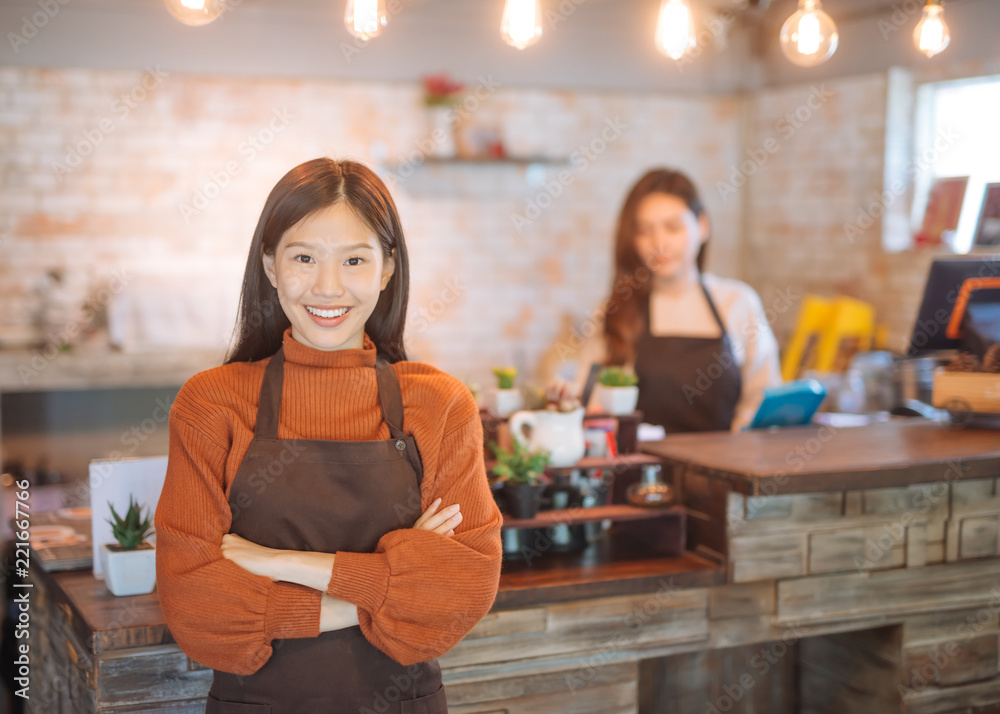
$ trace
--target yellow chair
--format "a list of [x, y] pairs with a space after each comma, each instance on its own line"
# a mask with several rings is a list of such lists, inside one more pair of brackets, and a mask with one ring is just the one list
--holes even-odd
[[806, 295], [800, 310], [795, 331], [784, 358], [782, 366], [782, 376], [785, 381], [797, 379], [807, 370], [823, 372], [844, 372], [855, 353], [872, 349], [876, 330], [873, 307], [868, 303], [848, 297], [825, 298], [814, 295]]

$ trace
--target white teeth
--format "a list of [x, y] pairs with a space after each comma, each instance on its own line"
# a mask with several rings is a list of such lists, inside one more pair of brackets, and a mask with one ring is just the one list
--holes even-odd
[[349, 308], [342, 308], [334, 310], [325, 310], [317, 309], [307, 306], [306, 309], [312, 314], [325, 318], [333, 318], [338, 317], [346, 313]]

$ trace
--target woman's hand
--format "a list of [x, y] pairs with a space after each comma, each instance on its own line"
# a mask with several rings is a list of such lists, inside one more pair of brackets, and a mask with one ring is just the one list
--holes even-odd
[[454, 529], [462, 520], [459, 503], [437, 512], [438, 507], [442, 501], [440, 497], [433, 502], [414, 524], [413, 528], [428, 530], [447, 536], [454, 536]]
[[223, 534], [221, 546], [223, 556], [233, 561], [253, 574], [266, 576], [275, 581], [280, 580], [278, 567], [279, 561], [277, 556], [285, 551], [264, 547], [232, 533]]

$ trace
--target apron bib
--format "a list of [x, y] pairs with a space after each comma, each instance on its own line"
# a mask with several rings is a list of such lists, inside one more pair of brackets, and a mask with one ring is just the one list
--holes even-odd
[[[322, 552], [374, 552], [380, 538], [389, 531], [411, 527], [420, 514], [422, 465], [414, 439], [402, 432], [403, 410], [399, 384], [389, 363], [379, 356], [376, 366], [380, 407], [391, 432], [391, 439], [371, 441], [342, 441], [315, 439], [277, 439], [283, 380], [283, 351], [280, 347], [267, 365], [262, 383], [254, 436], [231, 485], [229, 502], [233, 516], [230, 532], [269, 548]], [[358, 626], [320, 633], [316, 638], [274, 639], [272, 657], [253, 675], [240, 675], [214, 670], [205, 714], [330, 714], [334, 712], [409, 714], [440, 714], [448, 712], [437, 659], [410, 666], [401, 665], [368, 642]]]
[[703, 282], [699, 281], [712, 313], [721, 330], [721, 337], [704, 338], [650, 335], [647, 309], [643, 333], [637, 341], [635, 351], [635, 371], [639, 381], [639, 395], [637, 409], [643, 411], [643, 421], [663, 426], [667, 433], [730, 430], [741, 392], [741, 377], [726, 329]]

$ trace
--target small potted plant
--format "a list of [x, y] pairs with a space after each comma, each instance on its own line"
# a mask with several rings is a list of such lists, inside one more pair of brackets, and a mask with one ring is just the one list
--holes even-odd
[[428, 116], [430, 149], [428, 153], [432, 156], [447, 158], [457, 156], [456, 123], [458, 116], [453, 107], [461, 98], [466, 85], [454, 81], [446, 74], [426, 75], [422, 78], [424, 93], [424, 104], [428, 112]]
[[529, 519], [535, 516], [539, 507], [543, 491], [546, 485], [542, 478], [545, 469], [549, 462], [549, 452], [544, 450], [532, 450], [515, 440], [510, 451], [500, 448], [495, 441], [490, 444], [498, 461], [493, 471], [503, 485], [502, 489], [509, 513], [516, 518]]
[[637, 377], [633, 371], [616, 366], [611, 366], [603, 369], [599, 377], [599, 401], [604, 413], [612, 415], [627, 415], [635, 411], [638, 398]]
[[513, 386], [518, 371], [514, 367], [495, 367], [492, 372], [497, 378], [497, 388], [489, 392], [488, 399], [488, 408], [496, 417], [505, 418], [523, 407], [523, 400], [520, 391]]
[[146, 542], [146, 538], [155, 532], [152, 527], [151, 518], [148, 514], [143, 518], [141, 505], [134, 501], [130, 493], [129, 507], [123, 519], [118, 515], [110, 501], [108, 502], [113, 518], [105, 519], [112, 527], [112, 532], [118, 543], [106, 543], [101, 545], [101, 563], [107, 587], [115, 596], [124, 596], [150, 593], [154, 589], [156, 576], [155, 549], [153, 544]]

